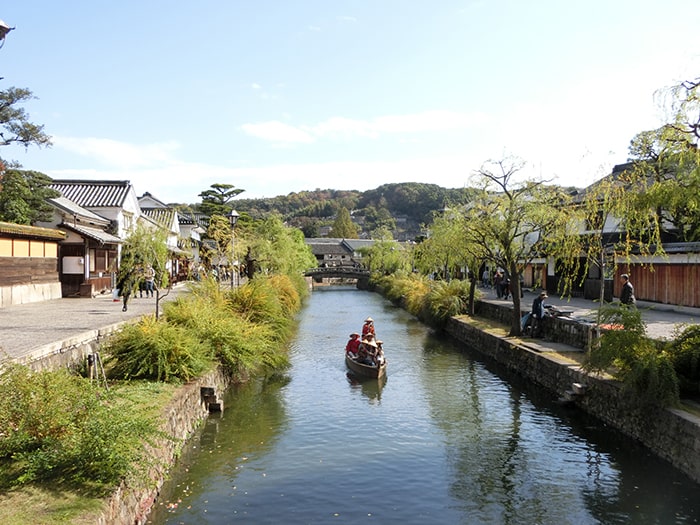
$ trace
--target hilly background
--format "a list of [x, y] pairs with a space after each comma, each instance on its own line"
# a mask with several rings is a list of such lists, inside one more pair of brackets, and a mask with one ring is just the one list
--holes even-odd
[[401, 241], [414, 240], [421, 235], [421, 226], [431, 224], [434, 213], [451, 206], [468, 202], [472, 191], [468, 188], [450, 189], [433, 184], [421, 183], [395, 183], [382, 185], [375, 189], [366, 191], [324, 190], [319, 189], [263, 199], [236, 199], [233, 203], [238, 212], [246, 212], [254, 218], [261, 218], [273, 213], [279, 214], [290, 225], [301, 229], [307, 238], [334, 235], [328, 231], [340, 209], [345, 208], [350, 211], [353, 221], [358, 227], [361, 238], [371, 238], [374, 233], [384, 229], [390, 231], [395, 239]]

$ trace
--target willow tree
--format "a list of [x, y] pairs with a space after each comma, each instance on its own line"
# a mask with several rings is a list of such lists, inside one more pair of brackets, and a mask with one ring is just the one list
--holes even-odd
[[510, 275], [513, 306], [510, 335], [521, 335], [521, 304], [519, 277], [527, 266], [536, 258], [549, 257], [556, 261], [565, 276], [558, 291], [565, 294], [573, 283], [578, 253], [578, 237], [575, 231], [575, 211], [570, 205], [570, 196], [559, 187], [548, 185], [543, 181], [529, 180], [519, 181], [515, 178], [525, 165], [521, 159], [511, 157], [500, 160], [487, 162], [475, 173], [474, 182], [477, 192], [474, 198], [465, 211], [465, 246], [470, 246], [486, 259], [505, 269]]
[[161, 229], [154, 230], [148, 229], [140, 224], [127, 236], [122, 245], [117, 280], [118, 282], [131, 281], [133, 284], [147, 266], [152, 266], [156, 273], [156, 282], [159, 287], [165, 287], [169, 285], [168, 265], [169, 251], [166, 243], [167, 233]]
[[633, 168], [637, 176], [644, 184], [643, 191], [638, 192], [645, 206], [655, 208], [658, 223], [667, 240], [674, 239], [683, 242], [696, 242], [700, 240], [700, 195], [697, 189], [700, 185], [700, 150], [697, 145], [700, 134], [700, 78], [694, 81], [684, 82], [668, 91], [670, 99], [669, 110], [671, 114], [667, 123], [657, 129], [641, 132], [632, 139], [630, 146], [630, 159], [634, 164]]
[[446, 209], [436, 217], [428, 229], [430, 233], [427, 239], [416, 246], [416, 266], [424, 273], [431, 273], [437, 269], [441, 270], [444, 278], [448, 280], [452, 277], [454, 272], [466, 268], [469, 276], [469, 287], [468, 310], [470, 314], [474, 314], [474, 303], [479, 269], [483, 265], [486, 255], [480, 245], [471, 243], [468, 233], [469, 223], [466, 218], [463, 207], [446, 208]]
[[248, 252], [246, 257], [255, 261], [256, 268], [266, 274], [283, 274], [292, 277], [299, 277], [303, 275], [304, 271], [317, 266], [317, 261], [310, 248], [305, 241], [303, 233], [299, 229], [287, 226], [278, 215], [273, 215], [263, 220], [256, 221], [236, 232], [237, 243]]
[[215, 214], [210, 217], [207, 229], [207, 237], [211, 242], [209, 250], [206, 254], [205, 258], [211, 263], [216, 264], [221, 264], [227, 260], [231, 262], [231, 268], [233, 272], [233, 261], [235, 261], [235, 254], [231, 252], [234, 248], [234, 231], [228, 218], [222, 215]]
[[391, 239], [381, 239], [374, 242], [372, 246], [360, 249], [363, 266], [369, 270], [375, 277], [379, 275], [383, 276], [401, 273], [408, 273], [411, 268], [410, 258], [413, 254], [396, 241]]
[[423, 273], [430, 274], [435, 273], [442, 278], [449, 281], [454, 275], [459, 273], [460, 269], [466, 266], [466, 254], [462, 244], [462, 233], [460, 227], [462, 215], [459, 210], [446, 209], [436, 216], [431, 224], [426, 227], [429, 233], [426, 239], [416, 248], [416, 264]]
[[700, 138], [700, 77], [693, 80], [682, 82], [669, 90], [671, 100], [672, 126], [680, 132], [690, 137], [690, 140], [697, 145]]

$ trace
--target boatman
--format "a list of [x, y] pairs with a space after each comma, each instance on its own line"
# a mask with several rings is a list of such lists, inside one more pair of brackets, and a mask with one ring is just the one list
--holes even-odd
[[362, 329], [362, 334], [363, 338], [367, 338], [365, 337], [370, 334], [373, 336], [375, 335], [375, 329], [373, 319], [369, 316], [365, 321], [363, 326]]

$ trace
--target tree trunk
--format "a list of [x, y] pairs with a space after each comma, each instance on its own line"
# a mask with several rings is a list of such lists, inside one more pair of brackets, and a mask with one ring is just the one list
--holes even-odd
[[470, 283], [468, 303], [467, 309], [469, 316], [474, 316], [475, 294], [477, 284], [477, 280], [472, 277]]
[[516, 264], [512, 264], [509, 269], [510, 275], [510, 291], [513, 302], [513, 313], [510, 333], [509, 336], [520, 336], [522, 332], [521, 325], [521, 308], [520, 285], [519, 273], [518, 273]]

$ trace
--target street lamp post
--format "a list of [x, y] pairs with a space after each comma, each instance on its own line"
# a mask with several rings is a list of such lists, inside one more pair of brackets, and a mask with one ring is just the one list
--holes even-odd
[[240, 215], [233, 208], [227, 216], [231, 227], [231, 280], [231, 289], [235, 288], [235, 283], [234, 279], [237, 272], [234, 265], [235, 261], [234, 243], [235, 233], [235, 226]]

